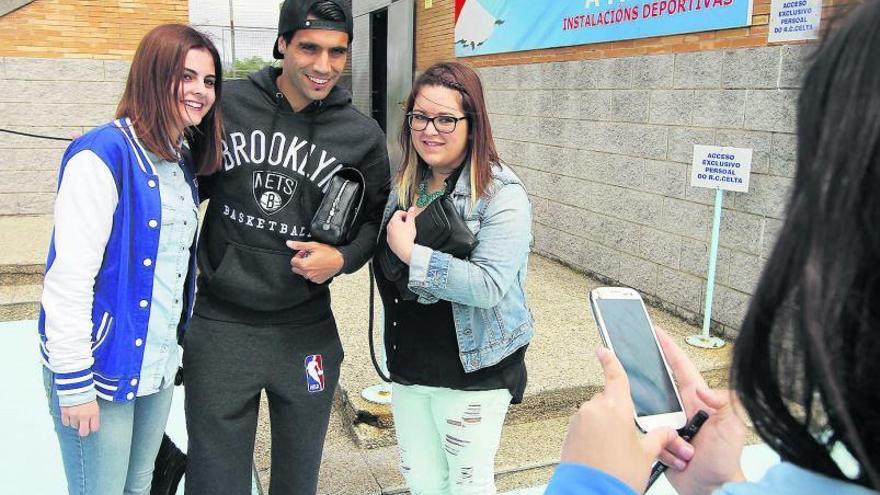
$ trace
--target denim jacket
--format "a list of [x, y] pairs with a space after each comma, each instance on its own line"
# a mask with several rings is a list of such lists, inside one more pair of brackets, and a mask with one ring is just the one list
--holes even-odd
[[[479, 242], [467, 261], [417, 244], [412, 251], [408, 287], [419, 296], [418, 303], [430, 304], [442, 299], [451, 302], [460, 358], [466, 373], [494, 365], [530, 341], [534, 330], [533, 318], [525, 300], [525, 281], [531, 240], [531, 206], [523, 184], [507, 165], [493, 166], [491, 182], [484, 195], [472, 204], [469, 169], [470, 165], [466, 163], [451, 194], [452, 201]], [[383, 215], [382, 225], [386, 225], [398, 205], [398, 191], [393, 187]]]

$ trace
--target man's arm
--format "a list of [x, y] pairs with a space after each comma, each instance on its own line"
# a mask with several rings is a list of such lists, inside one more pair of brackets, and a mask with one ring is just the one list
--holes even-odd
[[390, 179], [389, 161], [386, 149], [383, 142], [378, 144], [368, 156], [367, 165], [359, 169], [364, 176], [365, 182], [364, 203], [362, 210], [363, 219], [355, 237], [349, 244], [341, 246], [333, 246], [316, 242], [307, 242], [287, 241], [287, 246], [297, 252], [291, 259], [291, 269], [295, 273], [314, 283], [323, 283], [340, 273], [352, 273], [360, 268], [371, 258], [375, 248], [380, 226], [381, 216], [389, 193]]
[[344, 259], [341, 273], [353, 273], [361, 267], [372, 257], [375, 247], [380, 228], [381, 216], [388, 197], [390, 186], [390, 170], [388, 154], [383, 141], [371, 155], [372, 160], [364, 167], [360, 169], [365, 178], [365, 193], [363, 211], [363, 219], [357, 234], [350, 244], [337, 247]]

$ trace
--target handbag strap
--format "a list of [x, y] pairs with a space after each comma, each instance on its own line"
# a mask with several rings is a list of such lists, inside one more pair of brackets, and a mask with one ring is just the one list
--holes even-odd
[[369, 306], [368, 329], [368, 335], [370, 355], [373, 366], [379, 376], [384, 382], [391, 383], [391, 379], [383, 373], [378, 363], [375, 352], [374, 340], [373, 336], [374, 320], [375, 286], [373, 261], [371, 260], [368, 265], [369, 277]]

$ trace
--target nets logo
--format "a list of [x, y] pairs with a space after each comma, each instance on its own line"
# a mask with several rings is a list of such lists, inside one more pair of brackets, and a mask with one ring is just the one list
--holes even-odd
[[322, 355], [310, 355], [305, 357], [305, 363], [304, 363], [306, 375], [307, 388], [310, 393], [320, 392], [324, 390], [324, 376]]
[[276, 213], [286, 206], [292, 198], [297, 186], [297, 181], [285, 175], [271, 172], [261, 171], [257, 171], [253, 173], [253, 194], [256, 201], [260, 208], [265, 214], [270, 216]]

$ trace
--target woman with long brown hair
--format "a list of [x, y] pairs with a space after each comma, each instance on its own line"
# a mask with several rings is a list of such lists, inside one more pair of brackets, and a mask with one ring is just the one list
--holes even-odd
[[[221, 67], [218, 52], [208, 37], [187, 26], [171, 24], [154, 28], [142, 40], [134, 56], [115, 120], [78, 137], [67, 149], [62, 160], [39, 322], [45, 386], [71, 494], [117, 493], [148, 494], [152, 472], [170, 408], [174, 379], [178, 366], [178, 334], [184, 330], [191, 311], [194, 287], [198, 192], [195, 174], [212, 172], [220, 165], [220, 112], [213, 107], [221, 92]], [[196, 164], [185, 156], [199, 157]]]
[[[379, 237], [377, 282], [384, 305], [385, 347], [392, 384], [392, 403], [402, 471], [413, 494], [495, 494], [494, 460], [509, 403], [521, 402], [526, 383], [525, 351], [533, 332], [533, 321], [525, 299], [524, 285], [531, 237], [531, 208], [525, 189], [513, 171], [500, 160], [495, 149], [479, 76], [470, 68], [451, 61], [433, 65], [417, 78], [406, 105], [407, 119], [399, 137], [405, 156], [383, 217], [386, 234]], [[437, 244], [428, 240], [437, 234], [450, 238], [466, 238], [467, 242]], [[460, 226], [446, 233], [443, 225], [430, 222], [439, 215]]]

